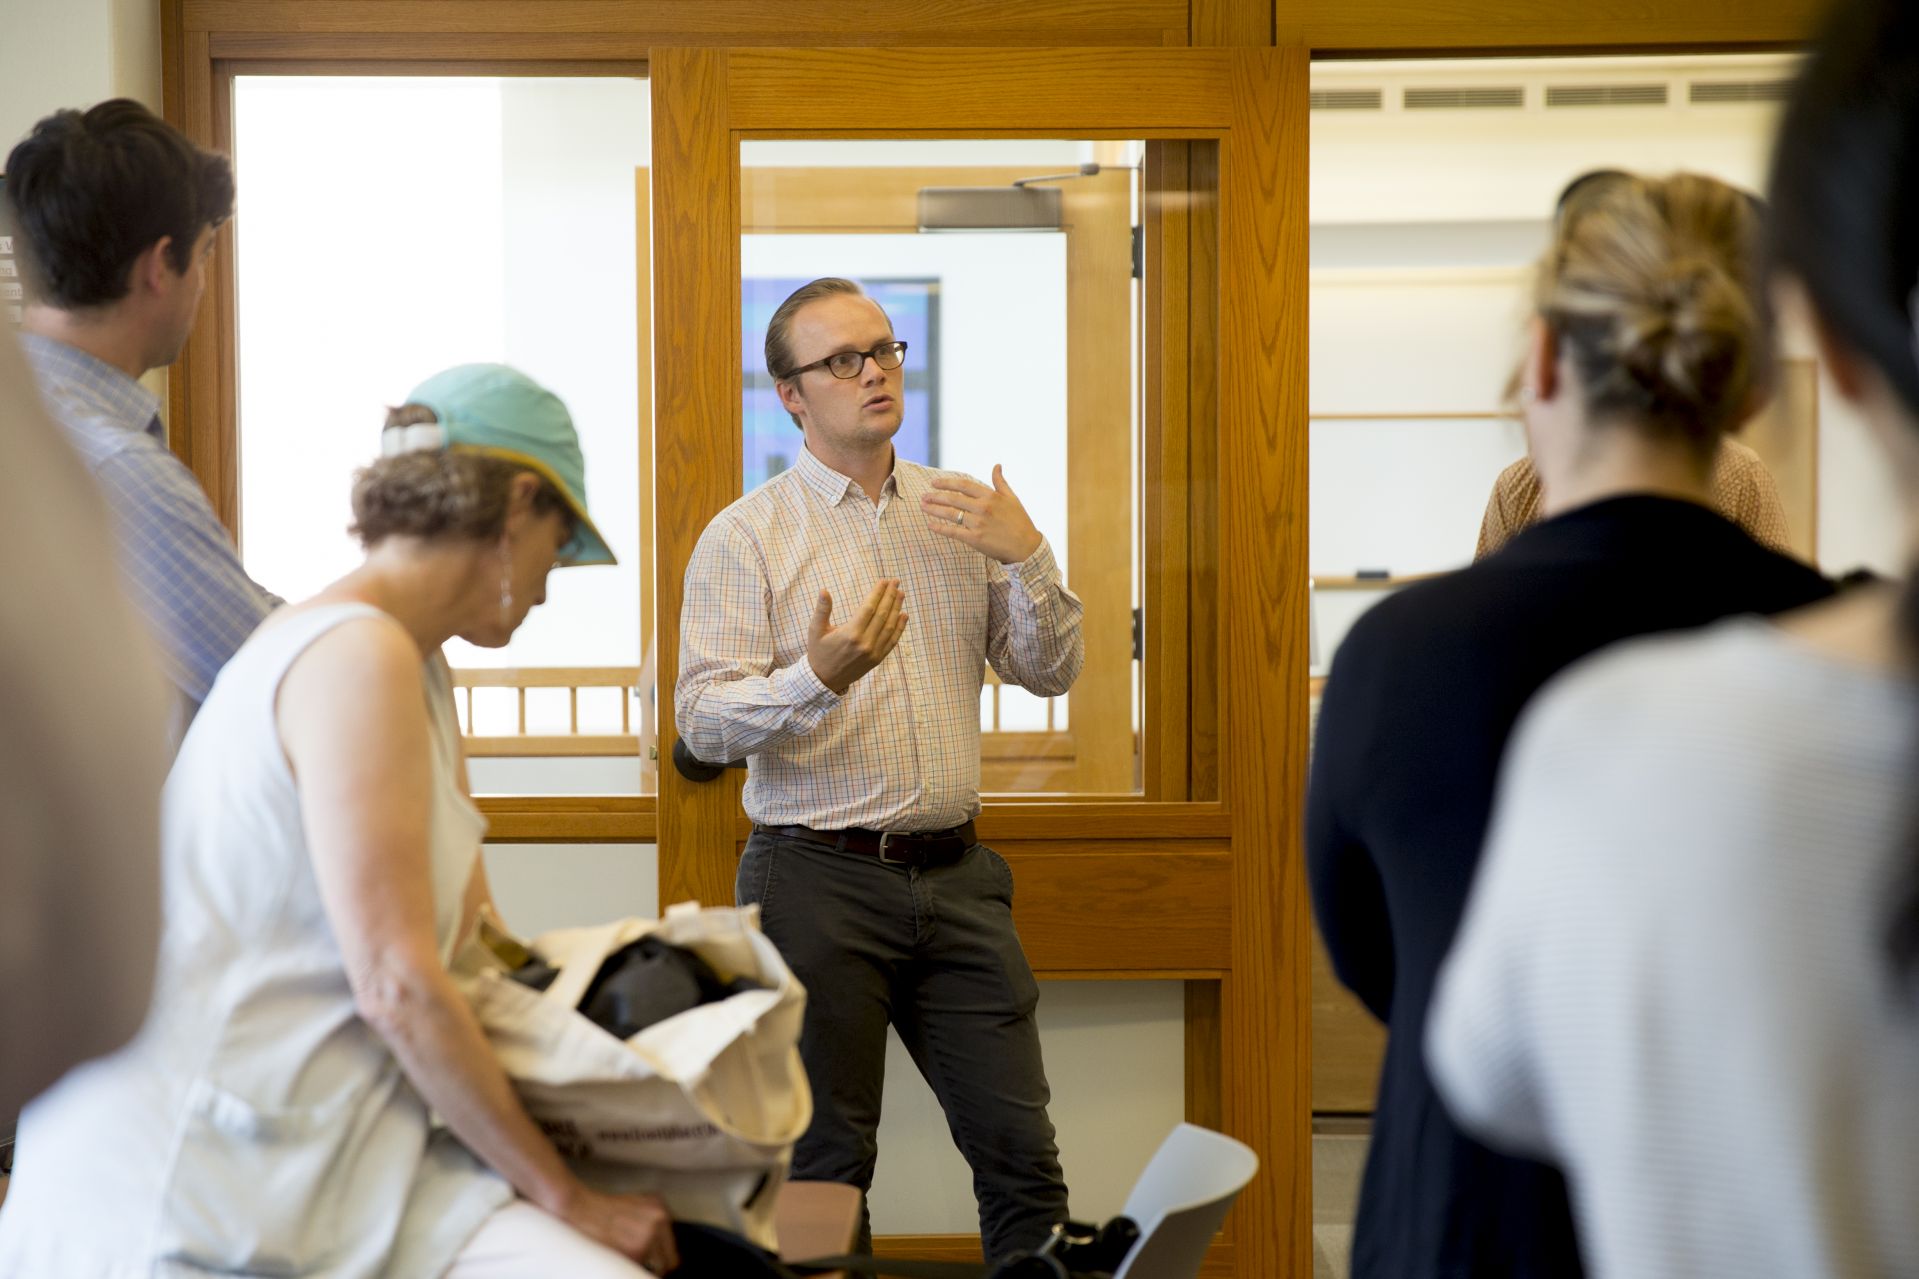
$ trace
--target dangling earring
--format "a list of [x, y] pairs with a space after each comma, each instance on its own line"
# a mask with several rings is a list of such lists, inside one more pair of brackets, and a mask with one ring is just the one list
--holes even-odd
[[509, 539], [503, 534], [500, 545], [501, 576], [500, 581], [500, 620], [503, 628], [510, 628], [512, 624], [512, 614], [513, 598], [510, 568]]

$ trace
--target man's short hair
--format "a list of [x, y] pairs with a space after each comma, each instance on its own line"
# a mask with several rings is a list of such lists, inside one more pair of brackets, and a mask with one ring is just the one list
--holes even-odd
[[187, 271], [201, 229], [223, 225], [233, 211], [234, 181], [227, 157], [201, 149], [138, 102], [114, 98], [84, 111], [62, 110], [41, 120], [7, 157], [4, 188], [34, 300], [68, 311], [108, 305], [126, 296], [133, 262], [156, 242], [169, 237], [168, 259], [177, 271]]
[[[767, 324], [764, 351], [767, 371], [776, 383], [791, 378], [795, 362], [790, 347], [790, 329], [794, 316], [804, 307], [815, 301], [838, 295], [866, 296], [860, 285], [853, 280], [835, 277], [826, 277], [811, 281], [793, 292], [777, 308]], [[802, 425], [796, 414], [788, 413], [797, 428]]]

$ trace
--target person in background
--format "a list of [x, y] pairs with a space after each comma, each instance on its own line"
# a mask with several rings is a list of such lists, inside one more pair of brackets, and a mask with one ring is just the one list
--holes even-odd
[[1761, 393], [1772, 337], [1759, 297], [1758, 216], [1746, 195], [1706, 177], [1613, 175], [1581, 184], [1565, 205], [1535, 279], [1518, 389], [1530, 450], [1556, 512], [1477, 565], [1397, 593], [1364, 614], [1337, 651], [1322, 699], [1306, 816], [1306, 844], [1314, 907], [1336, 974], [1390, 1030], [1353, 1240], [1353, 1274], [1360, 1279], [1578, 1275], [1581, 1260], [1563, 1180], [1555, 1169], [1492, 1152], [1458, 1130], [1439, 1103], [1423, 1065], [1422, 1044], [1433, 985], [1473, 883], [1501, 754], [1520, 708], [1549, 677], [1578, 658], [1625, 637], [1704, 624], [1735, 613], [1780, 611], [1826, 597], [1831, 587], [1812, 569], [1764, 547], [1712, 509], [1708, 479], [1722, 440]]
[[687, 566], [675, 719], [695, 755], [710, 762], [751, 759], [742, 803], [755, 824], [737, 872], [738, 901], [760, 904], [764, 927], [809, 992], [801, 1049], [815, 1096], [815, 1120], [794, 1151], [794, 1177], [870, 1187], [875, 1169], [888, 1025], [893, 1024], [939, 1101], [973, 1176], [987, 1258], [1037, 1247], [1067, 1210], [1036, 1020], [1038, 990], [1012, 921], [1013, 873], [998, 853], [974, 838], [980, 782], [979, 702], [984, 666], [1043, 697], [1065, 694], [1084, 663], [1080, 602], [1064, 585], [1049, 546], [996, 466], [992, 485], [897, 458], [892, 442], [902, 423], [904, 350], [883, 310], [850, 281], [830, 277], [804, 285], [781, 304], [767, 326], [766, 366], [805, 441], [797, 463], [714, 517]]
[[[1836, 600], [1770, 620], [1738, 619], [1697, 635], [1626, 645], [1572, 671], [1538, 697], [1515, 734], [1480, 879], [1430, 1018], [1428, 1052], [1437, 1086], [1463, 1125], [1501, 1147], [1563, 1164], [1593, 1271], [1607, 1279], [1905, 1277], [1919, 1273], [1919, 804], [1919, 583], [1854, 587]], [[1773, 254], [1787, 289], [1808, 303], [1820, 358], [1834, 388], [1869, 426], [1905, 507], [1896, 535], [1910, 562], [1919, 555], [1919, 13], [1909, 0], [1848, 0], [1835, 11], [1787, 106], [1772, 168]]]
[[[1756, 451], [1735, 439], [1723, 439], [1707, 483], [1713, 507], [1763, 545], [1785, 553], [1792, 553], [1788, 525], [1776, 484]], [[1520, 532], [1559, 508], [1546, 500], [1533, 460], [1528, 456], [1511, 463], [1497, 477], [1480, 526], [1474, 557], [1478, 561], [1498, 551]]]
[[107, 512], [84, 469], [42, 408], [14, 338], [0, 327], [0, 434], [9, 450], [0, 474], [0, 702], [0, 1043], [0, 1146], [9, 1146], [18, 1109], [80, 1061], [113, 1050], [133, 1036], [147, 1012], [159, 934], [159, 799], [167, 754], [163, 684], [132, 610], [119, 589]]
[[193, 327], [218, 229], [232, 215], [234, 183], [227, 158], [200, 149], [137, 102], [117, 98], [84, 111], [63, 110], [42, 119], [6, 158], [4, 188], [27, 282], [22, 341], [44, 399], [106, 498], [114, 517], [126, 589], [157, 641], [163, 668], [176, 690], [173, 737], [176, 744], [220, 669], [279, 600], [251, 580], [196, 478], [166, 447], [157, 398], [138, 379], [177, 360]]
[[[1757, 453], [1729, 435], [1722, 440], [1708, 480], [1714, 508], [1762, 544], [1785, 553], [1791, 553], [1789, 531], [1776, 484]], [[1481, 560], [1504, 546], [1513, 536], [1549, 514], [1536, 467], [1529, 455], [1509, 464], [1496, 479], [1483, 516], [1474, 557]], [[1625, 175], [1620, 170], [1600, 169], [1583, 174], [1568, 185], [1559, 197], [1555, 217], [1560, 217], [1588, 183], [1604, 183]], [[1749, 407], [1754, 414], [1763, 407], [1767, 379], [1759, 379], [1761, 390]], [[1753, 203], [1763, 219], [1763, 206], [1754, 198]], [[1551, 514], [1563, 508], [1553, 504]]]
[[0, 1274], [27, 1277], [165, 1273], [610, 1279], [665, 1273], [676, 1264], [669, 1223], [658, 1199], [589, 1190], [525, 1113], [445, 963], [486, 894], [479, 847], [486, 825], [467, 795], [449, 675], [438, 649], [451, 637], [502, 647], [543, 595], [553, 565], [612, 561], [586, 510], [583, 461], [570, 416], [554, 395], [504, 365], [463, 365], [428, 380], [391, 416], [380, 459], [357, 476], [352, 509], [366, 561], [310, 601], [276, 613], [223, 669], [187, 735], [166, 786], [163, 867], [166, 921], [151, 1019], [127, 1050], [74, 1073], [26, 1110], [13, 1195], [0, 1219]]

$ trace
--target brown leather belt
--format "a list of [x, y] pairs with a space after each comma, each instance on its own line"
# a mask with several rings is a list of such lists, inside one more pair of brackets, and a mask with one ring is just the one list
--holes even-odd
[[881, 863], [919, 868], [949, 864], [956, 861], [977, 842], [971, 820], [948, 830], [924, 832], [884, 832], [861, 828], [851, 828], [835, 831], [822, 831], [799, 825], [759, 827], [769, 834], [812, 842], [832, 849], [876, 857]]

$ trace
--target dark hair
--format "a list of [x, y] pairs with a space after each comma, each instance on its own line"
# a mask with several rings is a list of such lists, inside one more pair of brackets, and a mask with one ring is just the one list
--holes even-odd
[[[487, 541], [498, 538], [506, 526], [512, 482], [520, 473], [539, 474], [529, 468], [495, 456], [435, 448], [386, 456], [355, 473], [352, 494], [353, 523], [348, 530], [369, 550], [390, 536]], [[563, 497], [542, 476], [531, 505], [536, 516], [559, 511], [570, 521], [577, 518]], [[388, 410], [386, 430], [438, 421], [432, 410], [418, 404]]]
[[[1851, 0], [1834, 10], [1795, 87], [1776, 145], [1772, 171], [1773, 255], [1778, 268], [1801, 283], [1822, 322], [1839, 341], [1875, 366], [1911, 414], [1919, 418], [1919, 340], [1915, 332], [1915, 290], [1919, 288], [1919, 7], [1906, 0]], [[1911, 990], [1919, 989], [1919, 806], [1907, 817], [1905, 882], [1897, 895], [1887, 941], [1895, 971]], [[1901, 637], [1909, 651], [1919, 655], [1919, 576], [1905, 586], [1898, 615]]]
[[[787, 380], [792, 374], [794, 361], [790, 346], [790, 329], [794, 316], [810, 303], [829, 297], [842, 295], [865, 296], [862, 288], [857, 282], [844, 278], [826, 277], [811, 281], [789, 295], [776, 310], [767, 325], [764, 347], [765, 362], [768, 373], [778, 382]], [[801, 425], [797, 415], [788, 413], [797, 427]]]
[[115, 98], [84, 111], [61, 110], [38, 122], [7, 158], [5, 192], [22, 245], [21, 255], [35, 299], [64, 310], [78, 310], [110, 304], [127, 295], [132, 263], [160, 239], [171, 238], [167, 256], [176, 271], [187, 271], [200, 230], [224, 224], [233, 210], [234, 183], [228, 158], [199, 148], [136, 101]]
[[1759, 207], [1750, 195], [1711, 178], [1685, 173], [1654, 179], [1603, 169], [1576, 179], [1559, 198], [1552, 247], [1540, 265], [1534, 287], [1534, 307], [1564, 343], [1579, 370], [1593, 417], [1615, 419], [1652, 434], [1681, 441], [1709, 461], [1723, 436], [1740, 426], [1753, 395], [1770, 381], [1771, 324], [1762, 284]]

